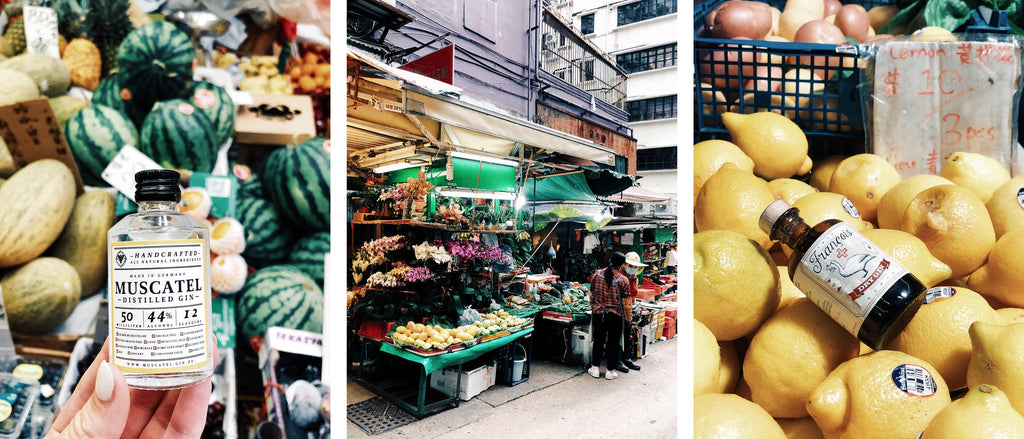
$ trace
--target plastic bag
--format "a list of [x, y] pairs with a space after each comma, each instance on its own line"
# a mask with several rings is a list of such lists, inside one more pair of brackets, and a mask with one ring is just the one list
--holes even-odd
[[471, 307], [467, 306], [461, 314], [458, 320], [458, 326], [470, 325], [477, 321], [482, 320], [480, 313]]

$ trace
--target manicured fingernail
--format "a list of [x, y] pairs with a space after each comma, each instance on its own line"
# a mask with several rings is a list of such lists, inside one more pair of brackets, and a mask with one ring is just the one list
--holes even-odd
[[111, 398], [114, 385], [114, 382], [109, 363], [107, 361], [103, 360], [98, 368], [94, 391], [95, 395], [102, 401], [106, 402]]

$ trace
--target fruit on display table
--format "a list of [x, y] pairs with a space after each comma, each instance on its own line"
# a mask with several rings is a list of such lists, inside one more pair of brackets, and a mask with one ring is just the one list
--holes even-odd
[[208, 116], [185, 99], [172, 99], [157, 102], [153, 105], [152, 110], [145, 118], [140, 133], [139, 150], [167, 169], [185, 169], [197, 172], [210, 172], [214, 167], [219, 146], [216, 141], [212, 123]]
[[322, 138], [314, 138], [295, 145], [277, 149], [265, 159], [262, 175], [264, 192], [277, 208], [279, 212], [293, 224], [301, 229], [314, 230], [328, 230], [330, 226], [330, 167], [329, 140]]
[[123, 84], [131, 93], [133, 98], [141, 102], [143, 109], [158, 101], [184, 97], [192, 81], [192, 65], [195, 58], [196, 49], [188, 35], [169, 22], [163, 21], [156, 21], [135, 29], [128, 34], [120, 45], [117, 55], [118, 74]]
[[245, 285], [239, 293], [236, 315], [239, 334], [246, 342], [253, 336], [262, 336], [270, 326], [274, 326], [320, 333], [322, 329], [323, 305], [324, 293], [313, 280], [296, 268], [286, 265], [275, 265], [262, 268], [247, 278]]
[[46, 159], [33, 162], [17, 171], [0, 188], [0, 239], [0, 267], [11, 267], [25, 263], [41, 255], [59, 236], [75, 205], [75, 183], [71, 171], [65, 164], [53, 159]]
[[102, 173], [124, 145], [139, 145], [139, 135], [133, 123], [120, 112], [114, 108], [99, 104], [93, 104], [93, 106], [78, 111], [65, 124], [65, 137], [74, 157], [84, 184], [102, 187], [110, 185], [102, 178]]
[[107, 230], [116, 222], [114, 197], [104, 190], [90, 190], [78, 196], [71, 214], [62, 232], [54, 244], [50, 247], [49, 254], [66, 261], [74, 267], [80, 277], [82, 297], [94, 294], [106, 285], [107, 273]]
[[33, 335], [45, 335], [61, 324], [72, 313], [79, 302], [81, 294], [81, 283], [74, 267], [62, 259], [51, 257], [39, 257], [5, 274], [0, 279], [6, 314], [12, 331]]

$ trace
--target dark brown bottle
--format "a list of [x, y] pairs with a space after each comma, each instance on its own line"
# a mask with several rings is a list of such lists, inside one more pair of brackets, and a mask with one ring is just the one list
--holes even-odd
[[782, 242], [794, 250], [789, 262], [789, 274], [795, 285], [828, 315], [872, 349], [877, 350], [883, 349], [905, 328], [924, 300], [926, 287], [892, 257], [881, 250], [848, 224], [831, 218], [810, 227], [799, 215], [799, 210], [780, 200], [769, 205], [761, 215], [759, 224], [772, 240]]

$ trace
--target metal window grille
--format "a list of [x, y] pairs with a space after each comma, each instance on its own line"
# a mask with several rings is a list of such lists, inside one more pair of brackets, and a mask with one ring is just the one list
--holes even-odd
[[616, 60], [617, 65], [628, 73], [633, 73], [651, 70], [661, 68], [675, 66], [677, 61], [677, 43], [673, 43], [664, 45], [636, 51], [617, 55]]
[[677, 95], [671, 95], [654, 98], [631, 101], [627, 102], [626, 106], [626, 110], [629, 115], [629, 122], [653, 120], [677, 117]]
[[668, 170], [677, 168], [677, 162], [678, 146], [666, 147], [643, 149], [637, 149], [637, 171]]
[[641, 1], [619, 6], [617, 9], [617, 25], [621, 26], [669, 14], [676, 13], [678, 9], [676, 0], [641, 0]]

